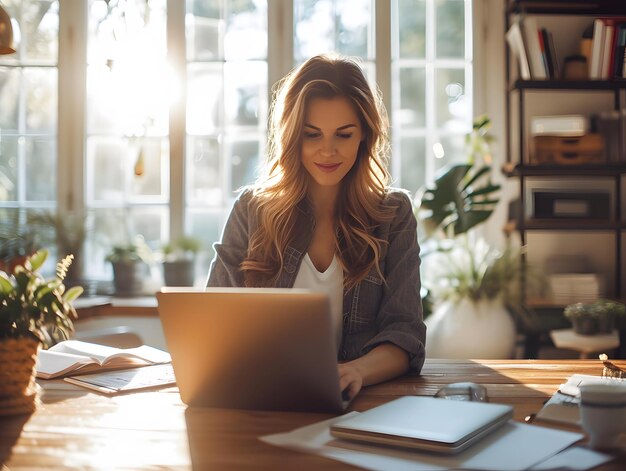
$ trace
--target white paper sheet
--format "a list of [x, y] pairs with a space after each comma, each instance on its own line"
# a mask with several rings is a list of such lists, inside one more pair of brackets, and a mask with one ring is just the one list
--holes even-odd
[[[285, 433], [259, 437], [266, 443], [316, 454], [371, 470], [417, 471], [428, 470], [461, 469], [515, 471], [527, 469], [552, 457], [582, 438], [582, 434], [563, 431], [511, 421], [498, 430], [467, 450], [457, 455], [447, 456], [362, 444], [333, 438], [330, 434], [330, 424], [339, 419], [333, 418]], [[562, 457], [570, 464], [578, 464], [583, 462], [578, 453]], [[608, 460], [600, 461], [602, 457], [597, 456], [593, 459], [588, 458], [590, 468]], [[341, 418], [344, 418], [359, 412], [351, 412]], [[583, 453], [587, 450], [581, 448], [578, 452]]]

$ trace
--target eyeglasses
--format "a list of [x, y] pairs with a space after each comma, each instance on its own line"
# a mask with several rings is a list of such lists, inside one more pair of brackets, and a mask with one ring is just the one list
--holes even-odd
[[441, 388], [435, 395], [435, 397], [439, 398], [464, 401], [485, 402], [489, 402], [486, 388], [481, 385], [469, 382], [462, 382], [458, 383], [452, 383]]

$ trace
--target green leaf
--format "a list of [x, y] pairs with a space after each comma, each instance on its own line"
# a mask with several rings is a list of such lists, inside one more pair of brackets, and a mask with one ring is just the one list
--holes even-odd
[[489, 176], [491, 169], [489, 165], [484, 165], [477, 169], [472, 164], [457, 164], [445, 167], [437, 174], [434, 185], [423, 190], [419, 209], [420, 219], [427, 235], [431, 236], [438, 231], [443, 231], [447, 236], [451, 228], [453, 232], [451, 237], [464, 233], [484, 221], [490, 216], [499, 200], [496, 194], [500, 189], [500, 185], [494, 184], [489, 179], [480, 185], [479, 180]]
[[80, 296], [83, 292], [83, 288], [80, 286], [75, 286], [71, 288], [63, 295], [63, 298], [66, 303], [70, 303], [71, 302]]
[[11, 293], [14, 289], [14, 287], [9, 277], [6, 273], [2, 272], [0, 272], [0, 292], [7, 295]]
[[33, 271], [37, 271], [44, 263], [48, 256], [48, 249], [40, 249], [27, 260], [30, 262], [32, 272]]

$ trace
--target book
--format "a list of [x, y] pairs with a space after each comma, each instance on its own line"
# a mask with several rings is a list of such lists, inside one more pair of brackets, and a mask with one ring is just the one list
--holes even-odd
[[514, 413], [511, 405], [469, 401], [461, 401], [419, 396], [405, 396], [361, 413], [333, 423], [330, 428], [331, 435], [335, 437], [363, 442], [451, 454], [456, 454], [466, 449], [509, 421]]
[[506, 33], [506, 39], [509, 45], [512, 54], [518, 62], [519, 70], [519, 75], [521, 79], [528, 80], [532, 79], [526, 50], [519, 22], [514, 22]]
[[535, 416], [535, 421], [543, 421], [569, 425], [580, 425], [580, 394], [579, 387], [584, 384], [594, 384], [607, 382], [626, 381], [622, 379], [608, 378], [598, 376], [578, 374], [574, 374], [563, 384], [558, 389], [543, 406]]
[[592, 79], [600, 79], [601, 77], [602, 68], [603, 48], [605, 40], [604, 35], [604, 23], [602, 19], [596, 18], [594, 22], [592, 43], [591, 60], [589, 67], [589, 77]]
[[531, 75], [533, 79], [547, 79], [547, 72], [544, 65], [541, 47], [539, 39], [540, 35], [540, 30], [538, 29], [536, 20], [532, 17], [526, 17], [521, 21], [522, 31], [527, 50], [530, 67]]
[[560, 69], [558, 59], [558, 57], [555, 46], [552, 32], [545, 30], [547, 31], [548, 43], [549, 58], [552, 65], [552, 74], [553, 72], [552, 78], [556, 79], [560, 78]]
[[105, 394], [112, 395], [141, 390], [155, 389], [176, 384], [172, 363], [166, 364], [158, 364], [136, 368], [88, 374], [77, 376], [65, 377], [64, 381]]
[[614, 36], [614, 31], [615, 29], [614, 24], [606, 21], [605, 20], [603, 53], [602, 60], [601, 73], [600, 78], [604, 79], [608, 79], [610, 76], [611, 61], [613, 48]]
[[38, 378], [47, 379], [57, 378], [74, 374], [81, 374], [102, 371], [144, 366], [171, 362], [171, 357], [168, 353], [150, 346], [144, 345], [135, 348], [123, 349], [74, 340], [65, 340], [48, 349], [39, 352], [36, 369]]

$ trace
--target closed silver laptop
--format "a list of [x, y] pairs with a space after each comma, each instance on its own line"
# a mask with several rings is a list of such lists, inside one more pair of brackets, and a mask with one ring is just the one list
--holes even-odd
[[325, 294], [296, 289], [228, 288], [163, 288], [157, 295], [159, 313], [182, 401], [190, 406], [267, 410], [332, 412], [341, 412], [345, 407], [341, 397], [337, 368], [337, 354], [328, 298]]

